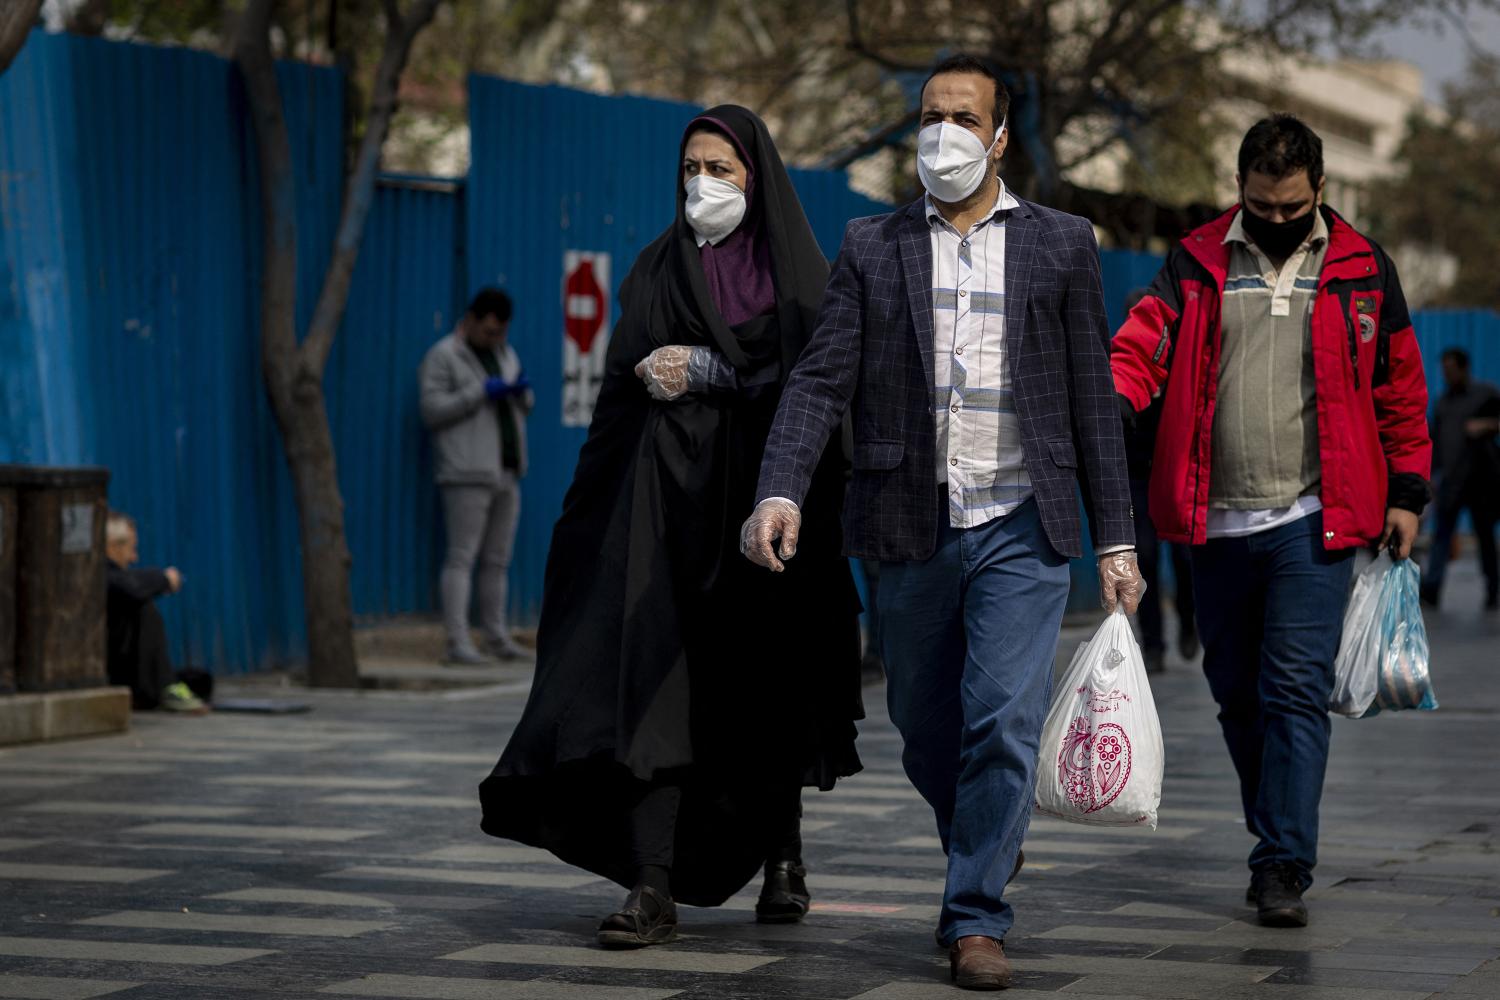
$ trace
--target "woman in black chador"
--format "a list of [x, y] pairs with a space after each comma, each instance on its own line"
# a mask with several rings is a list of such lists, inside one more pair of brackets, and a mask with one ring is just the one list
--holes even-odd
[[858, 769], [854, 721], [861, 717], [857, 594], [838, 545], [845, 462], [838, 441], [829, 446], [803, 506], [806, 542], [780, 575], [757, 569], [739, 553], [739, 528], [751, 511], [763, 448], [785, 379], [812, 331], [828, 268], [763, 121], [742, 107], [716, 106], [689, 124], [680, 151], [675, 222], [640, 254], [619, 292], [622, 314], [609, 345], [605, 380], [552, 543], [547, 567], [534, 688], [511, 742], [480, 790], [486, 833], [538, 846], [630, 889], [625, 904], [602, 923], [597, 938], [608, 948], [669, 942], [676, 932], [676, 901], [718, 906], [765, 869], [756, 918], [766, 923], [800, 920], [809, 906], [800, 842], [801, 787], [827, 788]]

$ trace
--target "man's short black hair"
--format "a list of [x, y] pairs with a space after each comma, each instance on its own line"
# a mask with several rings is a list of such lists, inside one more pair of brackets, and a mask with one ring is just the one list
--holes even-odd
[[1462, 369], [1467, 370], [1470, 368], [1470, 356], [1464, 349], [1456, 347], [1449, 347], [1442, 352], [1441, 357], [1443, 361], [1451, 360]]
[[477, 292], [466, 310], [467, 314], [478, 320], [482, 320], [486, 317], [492, 315], [501, 323], [509, 321], [512, 315], [512, 300], [505, 291], [494, 287], [484, 287]]
[[995, 93], [992, 114], [994, 125], [998, 128], [1007, 119], [1010, 100], [1008, 91], [994, 70], [985, 62], [977, 57], [966, 54], [957, 54], [946, 58], [936, 65], [924, 82], [919, 94], [925, 94], [925, 89], [932, 79], [939, 75], [955, 73], [977, 74], [992, 81]]
[[1323, 177], [1324, 170], [1322, 141], [1314, 131], [1294, 115], [1287, 113], [1276, 113], [1255, 123], [1245, 135], [1238, 154], [1238, 168], [1241, 184], [1245, 183], [1252, 171], [1280, 180], [1302, 169], [1306, 170], [1311, 187], [1316, 191]]

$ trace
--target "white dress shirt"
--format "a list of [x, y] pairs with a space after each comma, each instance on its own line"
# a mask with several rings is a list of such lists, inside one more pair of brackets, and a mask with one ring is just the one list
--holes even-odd
[[994, 208], [962, 234], [940, 214], [930, 197], [925, 200], [933, 254], [934, 406], [939, 482], [947, 483], [951, 526], [971, 529], [1010, 513], [1032, 496], [1013, 399], [1005, 335], [1005, 228], [1008, 212], [1020, 205], [1001, 182]]

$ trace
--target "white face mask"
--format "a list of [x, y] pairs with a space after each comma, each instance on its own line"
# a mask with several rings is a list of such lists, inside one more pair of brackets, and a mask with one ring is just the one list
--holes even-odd
[[928, 125], [918, 133], [917, 170], [920, 181], [931, 196], [939, 201], [951, 204], [961, 202], [975, 192], [982, 183], [989, 166], [989, 157], [1004, 127], [1003, 121], [988, 149], [984, 147], [981, 140], [969, 130], [947, 122]]
[[717, 244], [733, 232], [743, 219], [746, 212], [747, 204], [744, 192], [733, 182], [700, 174], [689, 178], [685, 185], [686, 197], [685, 216], [698, 238], [699, 247], [706, 243]]

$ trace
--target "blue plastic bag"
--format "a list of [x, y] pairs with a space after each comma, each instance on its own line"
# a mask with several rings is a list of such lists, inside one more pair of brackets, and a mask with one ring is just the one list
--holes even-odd
[[1380, 712], [1408, 709], [1432, 710], [1438, 707], [1431, 680], [1428, 641], [1420, 605], [1420, 575], [1414, 560], [1406, 559], [1393, 564], [1385, 575], [1380, 603], [1381, 623], [1381, 661], [1375, 697], [1364, 716]]
[[1352, 717], [1367, 717], [1385, 711], [1409, 709], [1430, 710], [1439, 707], [1431, 682], [1429, 648], [1421, 613], [1419, 569], [1411, 559], [1393, 562], [1384, 551], [1360, 574], [1344, 618], [1341, 647], [1335, 666], [1335, 680], [1329, 711]]

